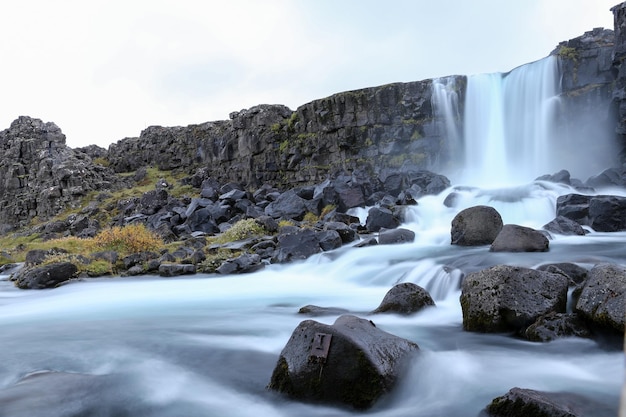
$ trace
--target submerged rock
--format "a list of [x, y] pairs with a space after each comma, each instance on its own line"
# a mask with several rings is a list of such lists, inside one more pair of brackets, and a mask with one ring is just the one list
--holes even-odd
[[293, 398], [300, 400], [352, 406], [357, 409], [368, 409], [384, 394], [389, 392], [403, 373], [412, 354], [419, 349], [418, 345], [410, 341], [385, 332], [379, 329], [370, 321], [351, 315], [343, 315], [337, 319], [333, 325], [327, 325], [311, 320], [303, 321], [294, 331], [281, 353], [271, 378], [268, 388], [284, 393]]

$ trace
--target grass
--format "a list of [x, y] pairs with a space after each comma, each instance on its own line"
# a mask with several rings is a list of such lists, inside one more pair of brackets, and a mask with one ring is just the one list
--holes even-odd
[[230, 229], [219, 235], [210, 239], [211, 243], [215, 243], [222, 244], [245, 239], [255, 237], [260, 237], [268, 234], [267, 230], [253, 219], [244, 219], [235, 223]]

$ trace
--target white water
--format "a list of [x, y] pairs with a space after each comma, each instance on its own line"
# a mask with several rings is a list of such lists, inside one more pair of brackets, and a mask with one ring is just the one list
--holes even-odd
[[[19, 291], [7, 281], [0, 281], [0, 417], [131, 416], [135, 417], [276, 416], [340, 416], [361, 415], [353, 411], [291, 401], [265, 389], [280, 352], [297, 325], [307, 317], [296, 314], [299, 308], [307, 304], [343, 308], [374, 321], [381, 329], [417, 342], [422, 349], [405, 378], [391, 395], [381, 400], [367, 415], [399, 417], [475, 417], [491, 400], [514, 387], [580, 393], [617, 409], [623, 376], [623, 352], [618, 348], [595, 341], [571, 338], [543, 344], [526, 342], [505, 334], [488, 335], [463, 332], [459, 294], [461, 275], [499, 263], [532, 267], [548, 262], [575, 262], [588, 267], [607, 261], [626, 264], [626, 233], [595, 233], [582, 237], [554, 236], [548, 253], [490, 254], [488, 247], [466, 248], [450, 246], [450, 221], [461, 209], [479, 204], [491, 205], [501, 213], [504, 221], [539, 228], [554, 217], [557, 196], [575, 191], [566, 186], [542, 182], [528, 182], [512, 187], [493, 187], [494, 174], [479, 172], [477, 163], [471, 177], [488, 187], [478, 188], [458, 187], [421, 199], [404, 226], [417, 232], [416, 242], [409, 244], [360, 248], [345, 247], [296, 264], [272, 266], [253, 275], [225, 276], [200, 275], [190, 278], [169, 279], [154, 277], [101, 279], [76, 282], [53, 290]], [[386, 292], [397, 282], [414, 282], [430, 291], [438, 305], [409, 317], [368, 314], [378, 306]], [[513, 117], [490, 103], [472, 116], [483, 120], [481, 137], [495, 141], [486, 148], [508, 162], [500, 167], [508, 172], [516, 162], [507, 147], [497, 141], [510, 135], [493, 134], [514, 122], [494, 121]], [[496, 87], [490, 100], [503, 106], [504, 84], [487, 76], [473, 79]], [[534, 144], [528, 148], [514, 150], [515, 155], [532, 155], [541, 144]], [[443, 199], [453, 191], [457, 194], [455, 207], [444, 207]], [[442, 103], [454, 94], [448, 85], [436, 102]], [[486, 165], [494, 162], [479, 154], [472, 159]], [[315, 319], [330, 324], [337, 318], [332, 315]], [[512, 113], [516, 117], [534, 106], [527, 106]], [[518, 185], [520, 175], [508, 177]], [[458, 126], [454, 123], [445, 126], [448, 131]], [[535, 169], [545, 169], [542, 161]], [[624, 190], [605, 191], [624, 194]]]

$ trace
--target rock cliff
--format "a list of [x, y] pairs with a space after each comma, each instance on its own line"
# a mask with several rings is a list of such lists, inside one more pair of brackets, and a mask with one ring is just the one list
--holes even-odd
[[13, 122], [10, 127], [0, 133], [0, 234], [5, 233], [17, 227], [25, 226], [35, 218], [47, 219], [78, 203], [89, 191], [109, 189], [120, 182], [113, 172], [102, 166], [94, 163], [87, 154], [67, 147], [65, 143], [65, 137], [60, 128], [51, 122], [45, 123], [40, 120], [22, 116]]

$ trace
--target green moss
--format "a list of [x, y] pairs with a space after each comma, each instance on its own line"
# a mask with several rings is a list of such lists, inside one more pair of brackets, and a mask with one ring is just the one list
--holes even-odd
[[578, 50], [572, 47], [564, 46], [560, 46], [559, 51], [558, 49], [557, 55], [562, 58], [569, 59], [570, 59], [577, 62], [580, 57], [580, 55]]
[[253, 219], [245, 219], [237, 222], [229, 229], [220, 235], [212, 239], [210, 242], [222, 244], [254, 237], [259, 237], [267, 234], [268, 232], [258, 223]]
[[281, 123], [277, 123], [279, 122], [272, 124], [270, 128], [273, 133], [279, 133], [282, 128], [282, 127]]

